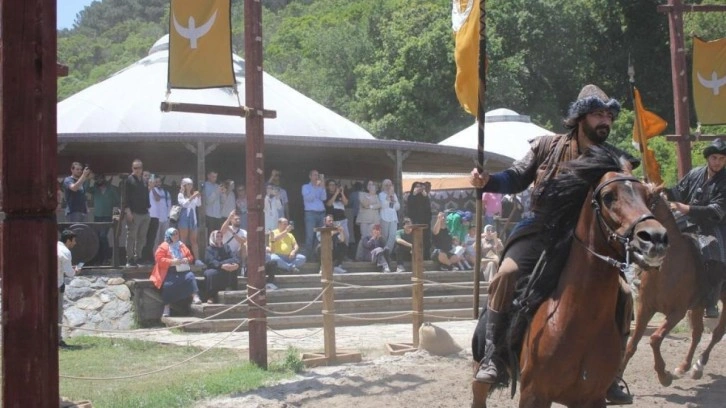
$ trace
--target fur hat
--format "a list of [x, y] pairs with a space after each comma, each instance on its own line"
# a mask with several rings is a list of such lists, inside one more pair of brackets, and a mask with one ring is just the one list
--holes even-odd
[[607, 109], [611, 111], [614, 119], [618, 116], [621, 106], [617, 100], [610, 98], [598, 87], [592, 84], [587, 84], [580, 92], [576, 100], [570, 105], [567, 116], [564, 121], [564, 126], [569, 129], [574, 129], [577, 125], [577, 123], [582, 116], [600, 109]]
[[726, 144], [720, 139], [715, 139], [709, 146], [704, 149], [703, 154], [706, 159], [713, 154], [717, 154], [726, 155]]

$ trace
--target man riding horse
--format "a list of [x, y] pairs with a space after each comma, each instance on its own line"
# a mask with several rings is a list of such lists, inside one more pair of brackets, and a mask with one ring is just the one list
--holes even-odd
[[[703, 154], [707, 160], [707, 164], [692, 170], [674, 187], [665, 190], [673, 210], [677, 210], [686, 217], [685, 225], [678, 223], [684, 231], [715, 238], [701, 244], [701, 252], [704, 263], [707, 268], [723, 267], [726, 262], [726, 248], [724, 247], [726, 235], [726, 162], [726, 143], [719, 139], [715, 139], [709, 146], [704, 149]], [[717, 303], [720, 296], [722, 280], [714, 283], [707, 299], [706, 310], [706, 317], [719, 317]]]
[[[479, 363], [478, 369], [474, 376], [475, 381], [491, 384], [496, 383], [503, 366], [502, 358], [498, 354], [497, 342], [502, 341], [507, 328], [516, 285], [520, 279], [531, 274], [547, 244], [543, 238], [542, 223], [534, 221], [543, 215], [538, 210], [539, 184], [551, 179], [559, 172], [561, 164], [578, 158], [589, 146], [600, 145], [612, 150], [620, 156], [624, 156], [636, 167], [640, 162], [606, 142], [613, 122], [620, 110], [620, 102], [610, 98], [598, 87], [590, 84], [581, 90], [576, 100], [570, 105], [564, 126], [570, 131], [566, 134], [539, 137], [531, 142], [531, 149], [523, 159], [517, 161], [507, 170], [495, 174], [481, 173], [474, 168], [469, 179], [472, 185], [485, 191], [508, 194], [521, 192], [534, 182], [531, 204], [535, 217], [521, 221], [512, 233], [507, 244], [507, 249], [498, 271], [489, 285], [487, 311], [479, 319], [486, 318], [486, 332], [475, 335], [475, 341], [484, 341], [485, 356]], [[615, 381], [607, 391], [607, 400], [615, 404], [632, 404], [632, 397], [621, 390]]]

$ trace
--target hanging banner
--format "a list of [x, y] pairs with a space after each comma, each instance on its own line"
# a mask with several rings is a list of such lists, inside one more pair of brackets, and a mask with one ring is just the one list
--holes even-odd
[[704, 41], [697, 37], [693, 37], [693, 57], [692, 82], [694, 102], [697, 119], [701, 124], [726, 124], [726, 38], [712, 41]]
[[452, 28], [455, 34], [455, 55], [456, 69], [455, 89], [457, 97], [464, 110], [472, 115], [476, 116], [478, 107], [478, 90], [479, 84], [478, 74], [479, 52], [480, 10], [479, 0], [453, 0], [452, 13]]
[[168, 88], [184, 88], [195, 89], [233, 86], [235, 82], [233, 67], [231, 37], [231, 0], [171, 0], [169, 36], [169, 61]]

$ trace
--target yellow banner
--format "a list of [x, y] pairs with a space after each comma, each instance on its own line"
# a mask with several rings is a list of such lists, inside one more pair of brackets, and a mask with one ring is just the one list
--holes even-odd
[[455, 59], [457, 69], [455, 83], [455, 89], [458, 100], [466, 112], [476, 116], [478, 107], [478, 81], [480, 10], [479, 0], [453, 0], [452, 23], [455, 34]]
[[234, 86], [235, 82], [232, 57], [230, 12], [231, 8], [230, 0], [171, 0], [169, 38], [169, 66], [168, 83], [170, 88], [189, 88], [193, 89]]
[[693, 37], [693, 65], [692, 82], [695, 108], [698, 121], [702, 124], [726, 124], [726, 38], [706, 42], [697, 37]]
[[640, 94], [637, 88], [634, 88], [634, 103], [635, 119], [633, 129], [633, 141], [639, 145], [642, 155], [642, 160], [643, 170], [648, 181], [657, 185], [663, 182], [661, 177], [659, 164], [652, 149], [648, 148], [648, 140], [662, 133], [667, 128], [667, 122], [656, 114], [645, 109], [642, 102]]

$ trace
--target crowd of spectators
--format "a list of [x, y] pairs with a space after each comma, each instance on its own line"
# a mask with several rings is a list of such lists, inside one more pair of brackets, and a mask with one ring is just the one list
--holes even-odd
[[[294, 222], [290, 219], [289, 194], [281, 185], [281, 171], [273, 169], [265, 186], [264, 205], [264, 229], [268, 237], [266, 262], [273, 262], [278, 270], [296, 274], [305, 262], [320, 259], [320, 234], [314, 230], [322, 226], [333, 227], [333, 263], [335, 273], [345, 273], [343, 262], [349, 260], [370, 262], [381, 272], [410, 270], [412, 241], [411, 224], [428, 225], [423, 231], [423, 258], [433, 260], [442, 270], [471, 269], [475, 263], [475, 231], [472, 212], [451, 210], [433, 215], [430, 183], [414, 182], [405, 197], [397, 197], [392, 180], [367, 180], [347, 189], [339, 180], [329, 179], [315, 169], [308, 173], [309, 181], [300, 188], [304, 227], [299, 245], [294, 233]], [[189, 251], [191, 264], [202, 268], [209, 281], [205, 291], [212, 302], [220, 288], [233, 286], [225, 276], [245, 273], [248, 207], [245, 186], [230, 180], [218, 181], [217, 171], [209, 171], [197, 190], [192, 178], [182, 178], [179, 185], [164, 183], [164, 178], [145, 171], [141, 160], [134, 160], [129, 174], [119, 188], [103, 175], [94, 175], [89, 166], [76, 162], [71, 167], [71, 174], [63, 180], [61, 194], [65, 205], [67, 221], [80, 222], [88, 220], [88, 198], [93, 198], [94, 222], [111, 222], [115, 210], [119, 214], [122, 228], [118, 238], [125, 249], [127, 267], [158, 264], [157, 249], [170, 238], [165, 235], [172, 226], [178, 231], [179, 240]], [[495, 271], [502, 248], [497, 232], [505, 234], [511, 221], [527, 216], [528, 195], [504, 196], [486, 193], [483, 198], [486, 227], [483, 236], [482, 266], [489, 268], [487, 275]], [[100, 232], [100, 248], [96, 261], [107, 264], [111, 256], [107, 228]], [[203, 257], [197, 242], [200, 215], [205, 217], [210, 240]], [[178, 214], [172, 215], [173, 206], [179, 206]], [[400, 223], [399, 215], [406, 215]]]

